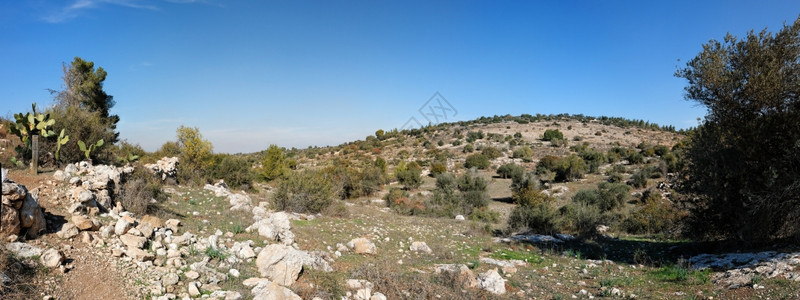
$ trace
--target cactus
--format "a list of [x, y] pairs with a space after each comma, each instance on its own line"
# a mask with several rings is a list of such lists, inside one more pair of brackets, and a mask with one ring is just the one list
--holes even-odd
[[65, 131], [66, 130], [62, 129], [57, 139], [57, 147], [55, 155], [56, 160], [58, 161], [60, 156], [60, 150], [62, 146], [66, 144], [69, 140], [69, 136], [65, 135]]
[[133, 162], [138, 161], [139, 157], [138, 155], [134, 155], [133, 153], [129, 153], [126, 157], [125, 155], [118, 157], [118, 159], [119, 161], [126, 164]]
[[99, 139], [95, 144], [92, 144], [87, 147], [87, 145], [82, 141], [78, 141], [78, 145], [81, 151], [83, 151], [87, 160], [91, 162], [91, 160], [90, 156], [92, 152], [103, 145], [104, 143], [103, 139]]
[[11, 132], [18, 136], [22, 141], [26, 148], [32, 150], [31, 170], [33, 174], [38, 173], [38, 135], [46, 138], [55, 134], [52, 130], [47, 129], [55, 124], [55, 120], [50, 118], [50, 114], [40, 114], [36, 112], [36, 103], [32, 103], [32, 109], [33, 113], [27, 113], [23, 115], [22, 113], [14, 114], [15, 122], [14, 126], [11, 127]]

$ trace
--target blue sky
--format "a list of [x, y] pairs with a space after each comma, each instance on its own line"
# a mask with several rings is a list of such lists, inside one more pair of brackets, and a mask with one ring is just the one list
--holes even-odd
[[421, 1], [287, 1], [98, 0], [38, 1], [3, 1], [0, 12], [0, 116], [28, 110], [32, 101], [44, 105], [53, 101], [46, 89], [61, 89], [62, 63], [79, 56], [107, 70], [106, 90], [118, 102], [111, 112], [122, 117], [118, 128], [122, 137], [151, 151], [174, 137], [178, 125], [197, 126], [218, 152], [251, 152], [264, 149], [270, 144], [293, 147], [334, 145], [365, 137], [378, 129], [400, 128], [410, 117], [422, 118], [417, 110], [436, 92], [441, 93], [459, 113], [447, 121], [473, 119], [480, 116], [563, 113], [617, 116], [642, 119], [683, 128], [696, 125], [696, 119], [704, 115], [705, 109], [683, 99], [684, 80], [672, 76], [676, 68], [699, 53], [702, 44], [712, 39], [720, 39], [728, 32], [741, 37], [750, 29], [775, 31], [800, 16], [800, 1], [772, 1], [767, 5], [754, 1], [501, 1]]

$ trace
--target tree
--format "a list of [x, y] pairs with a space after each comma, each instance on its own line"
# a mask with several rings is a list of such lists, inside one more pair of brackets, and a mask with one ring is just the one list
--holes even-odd
[[[107, 145], [115, 145], [119, 139], [119, 133], [115, 131], [119, 120], [118, 116], [110, 114], [110, 110], [115, 104], [113, 97], [104, 91], [103, 85], [107, 75], [106, 71], [100, 66], [95, 70], [93, 62], [84, 60], [76, 56], [70, 65], [63, 65], [63, 90], [59, 91], [50, 90], [55, 95], [54, 105], [46, 111], [57, 121], [53, 128], [53, 132], [65, 131], [75, 143], [64, 144], [61, 150], [62, 161], [68, 162], [79, 161], [84, 157], [76, 142], [81, 140], [92, 142], [103, 139]], [[98, 152], [92, 155], [94, 160], [107, 163], [115, 161], [112, 151], [113, 147], [98, 148]], [[56, 142], [51, 142], [44, 145], [43, 150], [54, 152], [58, 146]]]
[[421, 172], [421, 168], [417, 162], [411, 162], [407, 164], [401, 162], [395, 169], [395, 176], [398, 181], [405, 186], [407, 190], [412, 190], [418, 188], [422, 183]]
[[282, 148], [281, 148], [273, 144], [269, 146], [266, 152], [265, 157], [262, 163], [262, 176], [265, 180], [270, 181], [279, 178], [285, 177], [290, 171], [288, 160]]
[[58, 93], [56, 100], [62, 105], [67, 106], [78, 105], [90, 111], [100, 113], [101, 117], [111, 119], [115, 125], [119, 121], [119, 117], [115, 115], [110, 115], [109, 111], [115, 104], [112, 96], [107, 94], [103, 89], [103, 83], [106, 79], [107, 73], [102, 67], [98, 67], [95, 71], [93, 62], [84, 60], [79, 57], [75, 57], [69, 67], [63, 65], [65, 89]]
[[800, 234], [800, 184], [800, 86], [800, 18], [791, 25], [786, 25], [777, 33], [750, 31], [742, 40], [728, 33], [722, 42], [713, 40], [703, 45], [703, 50], [674, 74], [687, 80], [688, 84], [685, 88], [685, 98], [705, 106], [709, 112], [696, 131], [687, 155], [691, 163], [688, 184], [700, 197], [692, 216], [693, 223], [690, 227], [702, 236], [709, 238], [730, 238], [747, 239], [763, 237], [778, 238]]
[[209, 167], [212, 163], [213, 146], [211, 142], [205, 140], [197, 127], [190, 127], [180, 126], [177, 130], [177, 140], [180, 151], [180, 157], [181, 168], [179, 168], [179, 176], [184, 180], [189, 180], [196, 181], [201, 178], [200, 173], [206, 171], [210, 171]]

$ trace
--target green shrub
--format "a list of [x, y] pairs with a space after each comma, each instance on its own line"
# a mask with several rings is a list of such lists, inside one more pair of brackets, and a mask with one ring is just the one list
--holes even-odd
[[284, 149], [273, 144], [267, 149], [262, 161], [261, 178], [267, 181], [271, 181], [277, 179], [285, 177], [290, 171], [290, 164], [289, 160], [284, 152]]
[[562, 140], [564, 139], [563, 133], [558, 130], [559, 129], [549, 129], [544, 132], [542, 139], [543, 141]]
[[407, 164], [402, 163], [395, 168], [395, 178], [409, 190], [418, 188], [422, 183], [421, 172], [421, 168], [417, 162], [411, 162]]
[[597, 206], [603, 211], [609, 211], [618, 207], [623, 206], [629, 197], [630, 187], [624, 184], [618, 183], [613, 183], [603, 182], [598, 185], [598, 191], [600, 195], [600, 201]]
[[548, 204], [544, 203], [539, 205], [521, 205], [514, 208], [510, 214], [508, 223], [510, 231], [523, 230], [529, 230], [541, 234], [553, 234], [558, 232], [556, 224], [557, 220], [557, 212]]
[[474, 151], [474, 146], [470, 143], [468, 144], [466, 144], [463, 149], [463, 153], [470, 153]]
[[501, 156], [502, 156], [502, 152], [498, 149], [494, 147], [485, 147], [481, 150], [481, 154], [485, 155], [489, 160], [493, 160]]
[[180, 126], [177, 130], [177, 143], [180, 150], [180, 166], [178, 169], [178, 177], [181, 182], [190, 183], [197, 185], [205, 183], [205, 173], [209, 171], [212, 163], [213, 144], [209, 141], [205, 140], [197, 127], [190, 127]]
[[291, 172], [286, 178], [280, 181], [272, 198], [272, 203], [275, 209], [292, 212], [305, 213], [319, 213], [334, 202], [334, 195], [332, 185], [329, 178], [323, 172], [308, 170]]
[[508, 163], [498, 167], [497, 172], [498, 176], [502, 177], [503, 178], [512, 178], [516, 176], [520, 176], [524, 175], [525, 171], [524, 167], [517, 165], [513, 163]]
[[436, 177], [437, 175], [445, 173], [447, 170], [446, 166], [443, 162], [436, 161], [431, 164], [430, 173], [431, 177]]
[[447, 173], [437, 176], [436, 186], [427, 206], [428, 213], [434, 215], [452, 217], [456, 215], [470, 215], [476, 208], [480, 208], [488, 206], [489, 196], [486, 190], [488, 184], [485, 179], [471, 172], [470, 171], [458, 178], [451, 174]]
[[465, 167], [469, 169], [472, 168], [482, 169], [486, 169], [489, 168], [490, 164], [489, 158], [486, 155], [482, 154], [473, 154], [468, 156], [467, 157], [465, 163]]
[[638, 188], [645, 188], [647, 185], [647, 180], [650, 176], [650, 171], [648, 168], [644, 168], [633, 174], [631, 178], [628, 182], [631, 186]]
[[583, 159], [582, 159], [576, 155], [571, 155], [566, 157], [560, 158], [553, 156], [546, 156], [542, 158], [537, 166], [537, 174], [542, 174], [546, 175], [548, 171], [554, 173], [555, 173], [555, 181], [570, 181], [581, 178], [584, 176], [587, 170], [587, 166]]
[[478, 221], [489, 223], [498, 223], [500, 220], [500, 213], [496, 211], [492, 210], [487, 207], [480, 207], [473, 210], [469, 216], [469, 220]]
[[252, 170], [252, 163], [242, 156], [238, 156], [226, 154], [215, 154], [212, 158], [212, 164], [209, 172], [205, 175], [208, 183], [209, 182], [220, 179], [223, 179], [227, 185], [233, 188], [238, 188], [244, 190], [248, 190], [252, 187], [252, 182], [256, 175]]
[[584, 236], [590, 236], [596, 234], [596, 227], [601, 224], [601, 210], [595, 205], [588, 204], [585, 202], [578, 202], [573, 197], [573, 202], [562, 207], [560, 210], [564, 226], [572, 231]]
[[524, 146], [518, 148], [513, 151], [512, 156], [513, 158], [517, 158], [521, 159], [526, 162], [528, 162], [532, 161], [533, 154], [533, 150], [529, 147], [528, 146]]

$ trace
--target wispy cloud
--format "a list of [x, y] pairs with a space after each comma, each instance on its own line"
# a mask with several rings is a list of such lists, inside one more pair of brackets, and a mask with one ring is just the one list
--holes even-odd
[[[60, 6], [50, 11], [51, 12], [42, 17], [43, 20], [50, 23], [61, 23], [75, 18], [80, 16], [87, 11], [104, 6], [116, 6], [128, 8], [151, 10], [155, 11], [160, 10], [159, 6], [152, 3], [155, 1], [149, 0], [77, 0], [66, 6]], [[208, 3], [208, 1], [202, 0], [164, 0], [167, 2], [184, 4], [199, 3]]]

